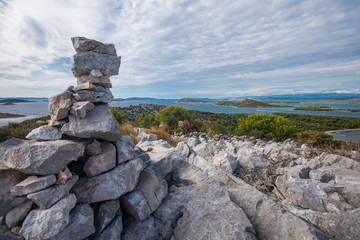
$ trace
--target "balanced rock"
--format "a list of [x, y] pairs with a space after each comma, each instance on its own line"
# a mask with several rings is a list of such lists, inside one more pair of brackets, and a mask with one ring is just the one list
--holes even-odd
[[74, 57], [74, 63], [72, 69], [72, 71], [75, 77], [79, 77], [89, 75], [90, 71], [94, 69], [98, 69], [104, 76], [109, 76], [118, 75], [121, 61], [121, 57], [94, 52], [78, 52]]
[[56, 179], [55, 175], [50, 175], [46, 176], [40, 177], [35, 176], [31, 176], [27, 178], [23, 181], [11, 188], [11, 194], [15, 196], [20, 196], [35, 192], [43, 189], [55, 184], [56, 180]]
[[27, 139], [34, 140], [46, 140], [51, 141], [60, 140], [62, 136], [62, 134], [58, 128], [50, 126], [44, 125], [46, 126], [41, 126], [37, 128], [32, 130], [26, 137]]
[[[97, 74], [93, 73], [93, 75], [87, 76], [82, 76], [77, 79], [77, 83], [79, 84], [83, 84], [89, 82], [93, 84], [102, 86], [108, 88], [112, 88], [112, 85], [109, 77], [108, 76], [99, 76], [99, 74]], [[101, 72], [99, 73], [102, 75]], [[97, 76], [99, 77], [94, 77]], [[90, 73], [91, 75], [91, 72]]]
[[93, 156], [90, 157], [85, 164], [83, 169], [88, 177], [91, 177], [99, 174], [109, 170], [115, 167], [116, 165], [116, 151], [115, 147], [112, 143], [108, 142], [102, 142], [101, 145], [101, 154]]
[[75, 207], [76, 203], [76, 198], [74, 194], [69, 194], [52, 207], [50, 209], [42, 210], [34, 210], [29, 213], [23, 223], [20, 232], [25, 238], [30, 240], [43, 239], [47, 239], [52, 237], [56, 235], [61, 231], [68, 225], [69, 221], [69, 213], [71, 209]]
[[69, 122], [62, 127], [61, 131], [67, 135], [82, 138], [102, 139], [108, 141], [118, 141], [121, 137], [120, 128], [118, 122], [116, 121], [107, 104], [97, 104], [94, 109], [87, 114], [85, 118], [81, 119], [69, 114]]
[[88, 112], [92, 110], [95, 107], [94, 104], [89, 101], [86, 101], [82, 102], [77, 102], [72, 105], [70, 112], [73, 115], [79, 118], [84, 118]]
[[77, 197], [79, 203], [91, 203], [115, 199], [119, 198], [122, 195], [133, 190], [138, 182], [138, 178], [142, 169], [142, 161], [139, 159], [135, 159], [126, 163], [119, 165], [113, 169], [107, 172], [100, 175], [89, 178], [85, 177], [80, 179], [75, 186], [73, 190]]
[[72, 37], [71, 40], [73, 45], [76, 52], [85, 52], [93, 50], [101, 44], [101, 42], [95, 40], [84, 38], [86, 37]]
[[66, 91], [62, 93], [49, 98], [49, 103], [48, 108], [53, 120], [58, 120], [66, 118], [68, 115], [68, 113], [73, 102], [72, 94], [70, 91]]
[[93, 103], [109, 103], [113, 101], [115, 99], [114, 98], [110, 90], [109, 89], [102, 86], [98, 86], [94, 85], [95, 89], [94, 91], [90, 90], [85, 90], [77, 91], [74, 95], [74, 99], [77, 101], [89, 101]]
[[29, 141], [25, 141], [13, 138], [2, 143], [0, 143], [0, 153], [0, 165], [6, 165], [8, 168], [17, 170], [24, 173], [29, 174], [48, 175], [57, 173], [65, 168], [67, 164], [83, 155], [85, 148], [84, 144], [68, 140], [62, 140], [41, 142]]

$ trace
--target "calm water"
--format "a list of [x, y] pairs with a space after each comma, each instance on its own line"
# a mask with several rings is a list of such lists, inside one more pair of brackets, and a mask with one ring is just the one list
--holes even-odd
[[346, 131], [330, 133], [328, 134], [331, 135], [335, 138], [333, 139], [340, 140], [354, 142], [360, 142], [360, 130], [356, 130], [352, 131]]

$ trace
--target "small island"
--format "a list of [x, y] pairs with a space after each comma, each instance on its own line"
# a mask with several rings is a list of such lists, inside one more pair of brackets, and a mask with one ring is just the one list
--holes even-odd
[[283, 105], [275, 105], [252, 99], [245, 99], [237, 102], [225, 101], [220, 101], [215, 103], [215, 105], [220, 106], [231, 106], [239, 108], [282, 108], [287, 107], [285, 108], [290, 108], [293, 106]]
[[359, 112], [360, 110], [356, 109], [334, 109], [329, 106], [303, 106], [301, 107], [295, 107], [294, 110], [311, 111], [334, 111], [351, 112]]
[[9, 118], [10, 118], [25, 117], [26, 115], [15, 114], [7, 113], [0, 113], [0, 119]]
[[209, 101], [204, 101], [199, 99], [187, 98], [182, 98], [176, 101], [176, 102], [191, 103], [205, 103]]

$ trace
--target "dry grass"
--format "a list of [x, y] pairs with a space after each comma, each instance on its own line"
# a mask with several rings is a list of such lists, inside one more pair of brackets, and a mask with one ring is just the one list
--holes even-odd
[[179, 142], [184, 141], [184, 139], [179, 139], [171, 138], [170, 133], [167, 131], [165, 130], [168, 130], [168, 126], [166, 124], [166, 126], [162, 124], [158, 127], [152, 127], [144, 131], [149, 134], [155, 134], [159, 140], [160, 139], [161, 139], [169, 143], [171, 146], [176, 147]]
[[135, 131], [133, 127], [130, 125], [121, 125], [120, 128], [122, 135], [126, 135], [132, 138], [135, 144], [137, 143], [137, 137], [139, 133]]

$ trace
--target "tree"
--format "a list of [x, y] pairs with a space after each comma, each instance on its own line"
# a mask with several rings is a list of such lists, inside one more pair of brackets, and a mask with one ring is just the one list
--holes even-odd
[[166, 107], [159, 112], [155, 115], [155, 118], [158, 122], [167, 124], [170, 128], [172, 130], [173, 130], [177, 129], [179, 121], [183, 121], [188, 120], [189, 122], [191, 118], [189, 110], [180, 106], [176, 106], [172, 105]]
[[238, 121], [239, 125], [236, 129], [237, 134], [241, 135], [245, 135], [254, 136], [265, 140], [269, 140], [282, 141], [288, 138], [295, 137], [296, 130], [295, 126], [289, 124], [287, 119], [283, 117], [270, 114], [265, 114], [253, 114], [249, 115], [246, 119], [239, 119]]

